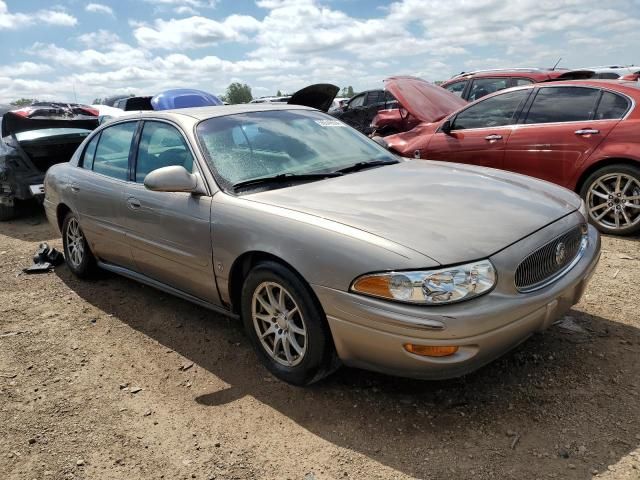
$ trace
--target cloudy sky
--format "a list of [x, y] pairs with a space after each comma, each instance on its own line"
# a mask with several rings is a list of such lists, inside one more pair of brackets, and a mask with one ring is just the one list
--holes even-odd
[[599, 65], [640, 63], [640, 0], [346, 0], [103, 0], [94, 3], [78, 0], [0, 0], [0, 104], [22, 97], [90, 102], [93, 98], [119, 93], [155, 93], [166, 88], [191, 86], [219, 94], [233, 81], [249, 83], [255, 96], [275, 94], [277, 90], [292, 92], [309, 83], [328, 82], [343, 86], [351, 85], [357, 90], [380, 86], [384, 77], [395, 74], [417, 75], [430, 80], [443, 80], [463, 70], [501, 66], [551, 66], [562, 56], [561, 66], [581, 67]]

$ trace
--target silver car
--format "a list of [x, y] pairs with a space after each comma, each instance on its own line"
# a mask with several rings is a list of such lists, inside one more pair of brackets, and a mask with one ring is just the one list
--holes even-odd
[[566, 189], [524, 176], [486, 168], [458, 164], [401, 159], [338, 120], [305, 106], [259, 104], [143, 112], [104, 123], [83, 142], [69, 163], [52, 166], [45, 179], [45, 209], [50, 222], [61, 231], [68, 268], [79, 277], [88, 277], [96, 267], [115, 272], [227, 315], [241, 319], [260, 360], [278, 378], [297, 385], [313, 383], [343, 364], [403, 376], [430, 379], [459, 376], [486, 364], [549, 325], [579, 300], [599, 259], [600, 241], [597, 231], [588, 224], [581, 199]]

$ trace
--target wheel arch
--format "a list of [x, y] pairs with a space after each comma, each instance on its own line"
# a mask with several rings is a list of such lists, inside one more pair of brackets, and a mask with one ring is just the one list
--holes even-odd
[[640, 167], [640, 161], [629, 158], [621, 157], [613, 157], [602, 159], [592, 164], [582, 172], [577, 181], [574, 190], [575, 192], [580, 193], [584, 187], [584, 183], [589, 176], [598, 170], [605, 167], [618, 164]]
[[62, 232], [62, 228], [64, 220], [66, 217], [68, 213], [72, 211], [70, 207], [64, 203], [61, 203], [57, 206], [56, 211], [56, 218], [58, 227], [61, 232]]
[[268, 261], [272, 261], [285, 267], [291, 271], [308, 289], [313, 299], [321, 309], [321, 304], [310, 285], [295, 267], [283, 259], [273, 254], [263, 251], [254, 250], [246, 252], [239, 256], [234, 262], [230, 270], [228, 281], [228, 288], [231, 310], [235, 313], [240, 313], [240, 301], [242, 289], [244, 281], [250, 270], [259, 264]]

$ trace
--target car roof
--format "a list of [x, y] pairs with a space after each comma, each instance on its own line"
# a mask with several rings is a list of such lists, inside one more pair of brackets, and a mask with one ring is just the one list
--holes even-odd
[[140, 111], [130, 115], [125, 115], [116, 119], [119, 121], [130, 119], [159, 118], [172, 118], [178, 120], [191, 119], [199, 121], [211, 118], [236, 114], [280, 110], [316, 110], [312, 108], [298, 105], [265, 102], [265, 103], [212, 106], [156, 111]]

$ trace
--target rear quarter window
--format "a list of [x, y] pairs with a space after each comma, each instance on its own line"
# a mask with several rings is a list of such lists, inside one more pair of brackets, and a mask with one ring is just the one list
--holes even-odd
[[604, 91], [596, 112], [595, 119], [597, 120], [612, 119], [618, 119], [623, 117], [629, 109], [629, 101], [623, 96], [610, 92]]

